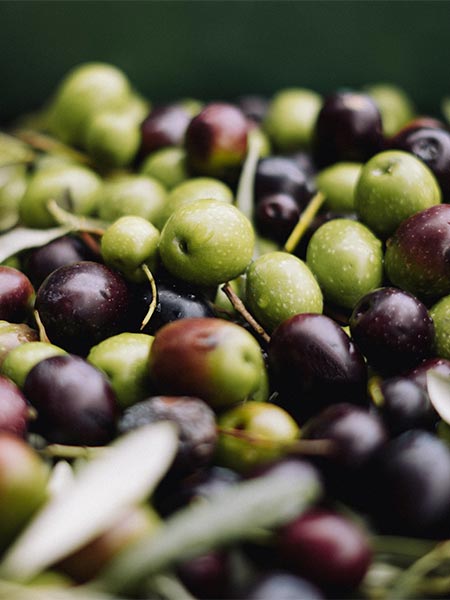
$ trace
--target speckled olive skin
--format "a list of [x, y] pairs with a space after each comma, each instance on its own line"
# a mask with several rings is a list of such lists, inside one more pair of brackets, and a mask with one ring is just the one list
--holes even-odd
[[172, 275], [186, 281], [200, 285], [211, 286], [236, 278], [244, 271], [250, 262], [253, 254], [255, 236], [251, 223], [236, 207], [224, 202], [206, 199], [193, 202], [181, 207], [169, 218], [161, 233], [159, 251], [163, 264]]
[[245, 297], [248, 307], [259, 322], [266, 328], [271, 331], [281, 323], [295, 314], [309, 312], [321, 313], [323, 308], [323, 300], [320, 288], [312, 273], [305, 263], [290, 253], [276, 251], [264, 254], [253, 262], [247, 271]]
[[355, 191], [355, 208], [362, 222], [366, 224], [375, 234], [384, 239], [392, 235], [401, 222], [415, 213], [441, 203], [441, 192], [436, 179], [430, 169], [420, 160], [411, 154], [403, 151], [392, 150], [379, 153], [370, 159], [363, 167]]
[[322, 225], [313, 235], [307, 249], [307, 264], [315, 276], [321, 288], [326, 300], [346, 308], [352, 309], [361, 296], [381, 285], [383, 276], [383, 255], [381, 241], [366, 227], [362, 224], [348, 219], [334, 219]]
[[445, 296], [430, 309], [430, 315], [433, 320], [435, 328], [435, 349], [438, 356], [446, 359], [450, 359], [450, 296]]
[[419, 212], [403, 222], [388, 242], [385, 257], [385, 266], [388, 277], [393, 284], [412, 293], [425, 301], [432, 301], [450, 293], [450, 205], [442, 204]]

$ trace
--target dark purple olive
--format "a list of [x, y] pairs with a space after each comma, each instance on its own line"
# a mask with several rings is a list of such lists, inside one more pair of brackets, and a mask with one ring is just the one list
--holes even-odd
[[410, 429], [422, 428], [423, 429], [431, 429], [436, 423], [438, 417], [430, 401], [427, 391], [412, 379], [405, 376], [397, 376], [382, 381], [380, 385], [381, 398], [381, 402], [377, 403], [377, 407], [387, 427], [392, 435], [398, 435]]
[[340, 514], [322, 509], [316, 509], [302, 515], [295, 520], [282, 527], [278, 534], [278, 548], [288, 567], [297, 574], [305, 577], [323, 587], [341, 590], [346, 589], [354, 589], [359, 585], [371, 564], [372, 554], [367, 534], [354, 522]]
[[96, 258], [92, 250], [78, 237], [67, 235], [52, 241], [31, 251], [26, 257], [24, 269], [33, 284], [37, 289], [45, 279], [49, 275], [59, 267], [69, 265], [80, 261], [93, 260]]
[[292, 316], [276, 328], [272, 335], [268, 350], [268, 359], [274, 387], [281, 393], [283, 407], [301, 421], [317, 413], [326, 406], [344, 401], [357, 404], [366, 404], [367, 367], [362, 355], [353, 342], [336, 322], [324, 315], [308, 313]]
[[4, 266], [0, 265], [0, 320], [19, 323], [25, 320], [30, 315], [34, 293], [34, 289], [28, 277], [19, 270], [12, 267]]
[[371, 470], [372, 491], [372, 510], [377, 526], [382, 532], [408, 536], [443, 537], [448, 535], [450, 510], [450, 451], [447, 445], [431, 433], [419, 430], [410, 430], [394, 439], [381, 450]]
[[382, 121], [380, 113], [376, 104], [368, 95], [351, 91], [344, 91], [328, 96], [325, 100], [317, 118], [314, 143], [314, 156], [319, 168], [341, 161], [365, 162], [372, 156], [381, 150], [383, 142], [382, 133]]
[[161, 148], [169, 146], [178, 146], [182, 145], [187, 127], [191, 119], [191, 114], [183, 105], [178, 104], [155, 107], [141, 124], [141, 147], [140, 152], [141, 156], [145, 156]]
[[34, 425], [34, 430], [41, 434], [47, 441], [54, 443], [95, 446], [107, 444], [115, 434], [118, 409], [113, 390], [103, 373], [78, 356], [70, 355], [63, 355], [52, 357], [41, 361], [31, 369], [26, 378], [23, 393], [37, 411], [37, 419]]
[[119, 274], [106, 266], [95, 262], [85, 261], [62, 267], [53, 272], [43, 283], [38, 290], [35, 305], [47, 335], [52, 343], [76, 354], [85, 355], [92, 346], [122, 330], [129, 307], [130, 297], [126, 282]]
[[175, 462], [176, 468], [184, 473], [189, 473], [206, 466], [211, 462], [215, 449], [217, 440], [217, 432], [214, 411], [203, 401], [198, 398], [182, 396], [175, 397], [163, 396], [156, 396], [137, 403], [126, 409], [119, 421], [118, 426], [119, 432], [124, 433], [143, 425], [164, 420], [175, 422], [179, 428], [179, 447]]
[[231, 597], [230, 583], [231, 573], [231, 566], [228, 553], [224, 550], [212, 550], [207, 553], [185, 561], [178, 566], [177, 573], [183, 583], [191, 594], [196, 598], [201, 600], [216, 599], [226, 599]]
[[372, 367], [386, 373], [396, 374], [413, 367], [432, 355], [434, 342], [434, 325], [425, 305], [411, 294], [399, 289], [391, 287], [385, 287], [373, 291], [362, 297], [355, 306], [349, 321], [352, 337]]
[[257, 204], [254, 215], [254, 222], [259, 233], [263, 236], [281, 243], [285, 242], [294, 227], [298, 221], [301, 211], [300, 207], [296, 200], [291, 196], [286, 194], [279, 193], [262, 197]]
[[427, 127], [420, 128], [407, 128], [403, 129], [389, 141], [390, 148], [403, 150], [413, 154], [422, 160], [431, 170], [435, 176], [440, 186], [445, 203], [450, 201], [450, 134], [447, 130]]
[[255, 182], [254, 187], [255, 199], [257, 203], [264, 197], [275, 194], [286, 194], [293, 197], [301, 208], [305, 206], [310, 199], [312, 195], [310, 184], [310, 178], [299, 166], [295, 159], [281, 156], [272, 156], [261, 159], [258, 163], [255, 176]]

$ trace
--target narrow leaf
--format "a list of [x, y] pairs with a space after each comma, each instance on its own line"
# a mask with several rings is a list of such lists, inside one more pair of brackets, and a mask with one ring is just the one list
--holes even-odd
[[430, 400], [433, 406], [443, 421], [450, 425], [450, 377], [444, 375], [435, 369], [430, 369], [427, 373], [426, 377], [427, 381], [427, 387]]
[[122, 436], [104, 452], [84, 465], [74, 476], [73, 482], [68, 484], [65, 492], [54, 496], [36, 517], [9, 550], [0, 565], [1, 577], [26, 582], [46, 568], [92, 540], [113, 524], [128, 506], [142, 501], [148, 496], [170, 465], [176, 452], [178, 444], [176, 430], [172, 424], [165, 422], [143, 427]]
[[84, 586], [79, 586], [75, 588], [64, 588], [52, 586], [37, 585], [33, 586], [24, 586], [19, 584], [6, 581], [0, 581], [0, 600], [118, 600], [114, 597], [101, 593], [90, 591], [88, 587]]
[[252, 220], [254, 203], [254, 182], [256, 170], [261, 148], [260, 146], [261, 142], [257, 136], [253, 136], [251, 131], [248, 137], [248, 149], [247, 156], [244, 163], [238, 184], [236, 196], [236, 206], [248, 219]]
[[24, 250], [44, 245], [56, 239], [65, 235], [73, 229], [68, 226], [63, 226], [47, 229], [35, 229], [22, 227], [18, 227], [0, 236], [0, 262], [4, 261], [8, 258]]
[[167, 568], [177, 561], [189, 558], [225, 544], [252, 537], [258, 530], [282, 524], [297, 516], [316, 500], [320, 493], [320, 486], [312, 480], [306, 483], [303, 477], [289, 477], [274, 474], [239, 483], [209, 502], [195, 504], [179, 512], [167, 520], [165, 525], [151, 537], [146, 537], [120, 554], [105, 570], [98, 580], [99, 588], [114, 592], [121, 592], [132, 589], [146, 578]]

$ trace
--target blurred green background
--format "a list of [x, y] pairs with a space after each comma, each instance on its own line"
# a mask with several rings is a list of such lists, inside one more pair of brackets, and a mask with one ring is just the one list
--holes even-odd
[[161, 101], [182, 96], [191, 96], [203, 99], [232, 98], [239, 94], [255, 92], [269, 94], [285, 86], [306, 86], [326, 94], [340, 87], [358, 87], [378, 81], [396, 82], [411, 94], [420, 111], [438, 114], [441, 98], [450, 92], [448, 69], [450, 54], [450, 2], [418, 1], [256, 1], [94, 1], [84, 2], [3, 0], [0, 4], [0, 82], [0, 119], [3, 123], [23, 111], [40, 105], [70, 67], [84, 61], [98, 60], [111, 62], [124, 69], [137, 88], [153, 101]]

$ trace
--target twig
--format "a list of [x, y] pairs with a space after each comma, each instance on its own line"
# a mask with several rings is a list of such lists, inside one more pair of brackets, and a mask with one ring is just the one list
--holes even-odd
[[157, 303], [157, 291], [155, 281], [153, 276], [150, 270], [146, 264], [142, 264], [142, 268], [147, 278], [150, 283], [152, 294], [152, 300], [150, 304], [149, 308], [141, 324], [140, 328], [141, 332], [146, 326], [150, 320], [155, 310]]
[[320, 192], [317, 192], [310, 201], [305, 209], [301, 214], [297, 223], [288, 238], [284, 246], [284, 251], [291, 253], [294, 251], [308, 227], [311, 223], [324, 202], [326, 197]]
[[35, 308], [34, 313], [34, 317], [38, 328], [39, 336], [39, 341], [47, 343], [51, 343], [51, 342], [46, 333], [46, 331], [39, 314], [37, 310]]
[[77, 162], [87, 165], [92, 166], [92, 161], [86, 154], [82, 153], [63, 143], [49, 136], [33, 130], [18, 130], [14, 132], [14, 136], [27, 144], [33, 148], [45, 152], [52, 153], [63, 154], [71, 158]]
[[226, 295], [230, 301], [233, 307], [246, 321], [254, 330], [257, 334], [261, 336], [267, 343], [270, 342], [270, 337], [260, 324], [253, 317], [246, 308], [244, 304], [234, 291], [229, 283], [227, 281], [221, 288]]

